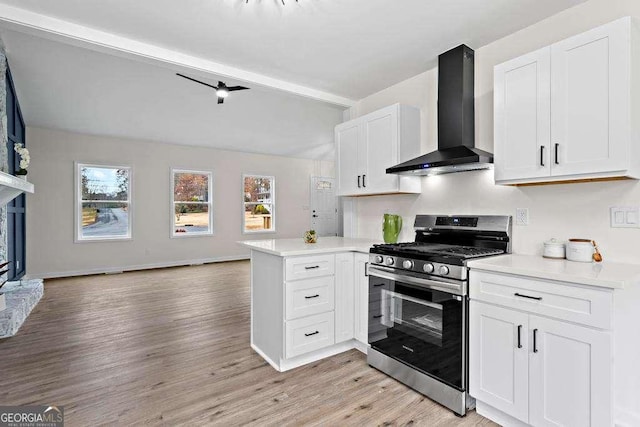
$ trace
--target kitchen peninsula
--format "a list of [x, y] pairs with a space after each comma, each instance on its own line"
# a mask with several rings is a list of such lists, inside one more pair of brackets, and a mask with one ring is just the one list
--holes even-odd
[[251, 347], [279, 371], [284, 371], [354, 348], [366, 352], [367, 341], [368, 281], [366, 270], [369, 248], [378, 241], [337, 237], [320, 237], [317, 243], [305, 244], [302, 238], [243, 241], [238, 243], [251, 248]]

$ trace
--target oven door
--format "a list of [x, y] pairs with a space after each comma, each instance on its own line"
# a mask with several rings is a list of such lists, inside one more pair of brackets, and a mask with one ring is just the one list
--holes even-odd
[[369, 329], [368, 340], [370, 345], [380, 352], [450, 385], [461, 391], [465, 391], [466, 361], [466, 297], [430, 287], [418, 279], [414, 281], [410, 276], [400, 275], [394, 280], [393, 274], [386, 272], [377, 276], [375, 267], [369, 269]]

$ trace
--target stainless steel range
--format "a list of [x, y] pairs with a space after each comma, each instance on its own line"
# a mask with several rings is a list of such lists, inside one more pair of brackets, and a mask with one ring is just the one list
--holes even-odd
[[416, 241], [407, 243], [375, 245], [370, 251], [369, 276], [369, 342], [368, 363], [461, 415], [475, 404], [468, 394], [468, 270], [465, 263], [471, 259], [510, 253], [512, 220], [510, 216], [451, 216], [417, 215], [415, 222]]

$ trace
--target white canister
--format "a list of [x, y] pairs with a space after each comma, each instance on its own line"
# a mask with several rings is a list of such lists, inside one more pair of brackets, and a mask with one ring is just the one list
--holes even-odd
[[543, 256], [544, 258], [563, 259], [565, 258], [565, 243], [554, 238], [550, 240], [545, 242], [544, 241]]
[[587, 239], [570, 239], [566, 246], [566, 256], [567, 260], [581, 262], [592, 262], [593, 260], [594, 249], [593, 242]]

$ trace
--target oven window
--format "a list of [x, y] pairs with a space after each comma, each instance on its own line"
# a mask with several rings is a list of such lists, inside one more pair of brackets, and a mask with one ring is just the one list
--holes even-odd
[[382, 291], [382, 314], [381, 323], [388, 328], [395, 328], [402, 331], [407, 334], [438, 346], [442, 348], [443, 328], [443, 306], [436, 302], [429, 302], [417, 298], [392, 291], [384, 289]]

